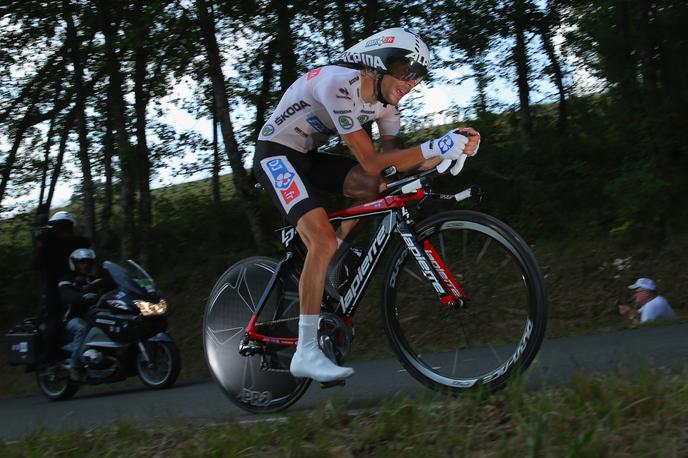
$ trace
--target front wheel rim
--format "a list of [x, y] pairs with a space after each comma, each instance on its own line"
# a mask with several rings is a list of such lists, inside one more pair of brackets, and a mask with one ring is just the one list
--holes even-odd
[[[149, 354], [153, 352], [152, 359], [150, 366], [146, 361], [140, 352], [137, 359], [139, 374], [144, 381], [150, 385], [162, 385], [169, 378], [172, 372], [172, 355], [170, 350], [166, 345], [156, 344], [149, 349]], [[165, 354], [162, 357], [161, 353]]]
[[[540, 275], [527, 246], [523, 249], [523, 242], [506, 226], [482, 215], [486, 220], [460, 221], [438, 218], [435, 223], [418, 229], [419, 239], [429, 239], [472, 300], [466, 309], [438, 311], [439, 304], [436, 294], [431, 290], [419, 293], [418, 286], [414, 290], [405, 284], [404, 275], [416, 282], [427, 283], [418, 272], [408, 271], [409, 262], [414, 263], [405, 251], [397, 252], [387, 276], [384, 313], [386, 330], [393, 347], [404, 364], [413, 375], [435, 388], [443, 387], [454, 390], [472, 388], [485, 384], [497, 389], [514, 370], [520, 370], [530, 363], [542, 337], [544, 316], [540, 309], [547, 304]], [[475, 346], [470, 344], [469, 331], [465, 329], [467, 324], [475, 325], [480, 320], [475, 318], [485, 318], [484, 332], [473, 332]], [[450, 349], [442, 346], [442, 339], [457, 340], [462, 332], [465, 342]], [[504, 314], [489, 319], [494, 310], [493, 303], [510, 305], [517, 302], [518, 307], [502, 307]], [[482, 279], [476, 274], [481, 270], [470, 266], [471, 259], [487, 272]], [[427, 320], [426, 329], [419, 329], [413, 318]], [[413, 308], [416, 303], [421, 303], [421, 311], [433, 310], [425, 316]], [[465, 257], [457, 264], [451, 257], [461, 252]], [[445, 235], [451, 232], [461, 235], [453, 242]], [[451, 332], [433, 331], [432, 326], [448, 328]], [[405, 289], [412, 291], [405, 296], [397, 293]], [[507, 287], [515, 290], [508, 295], [504, 293]], [[471, 236], [479, 241], [471, 245]], [[499, 345], [490, 343], [492, 337]], [[503, 300], [495, 300], [501, 293]]]

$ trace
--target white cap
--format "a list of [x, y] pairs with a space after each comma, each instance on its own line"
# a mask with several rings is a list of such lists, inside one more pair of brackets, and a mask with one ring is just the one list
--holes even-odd
[[638, 278], [634, 284], [628, 286], [629, 289], [641, 289], [653, 291], [656, 291], [656, 286], [655, 282], [651, 279], [647, 278]]

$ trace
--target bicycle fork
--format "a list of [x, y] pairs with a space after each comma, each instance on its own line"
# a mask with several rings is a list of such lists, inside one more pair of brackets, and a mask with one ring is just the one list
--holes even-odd
[[414, 257], [422, 273], [431, 283], [437, 294], [442, 305], [449, 309], [455, 309], [463, 307], [469, 302], [468, 298], [463, 290], [432, 244], [427, 240], [423, 241], [423, 246], [420, 245], [415, 234], [408, 225], [406, 221], [400, 220], [397, 225], [397, 230], [409, 251]]

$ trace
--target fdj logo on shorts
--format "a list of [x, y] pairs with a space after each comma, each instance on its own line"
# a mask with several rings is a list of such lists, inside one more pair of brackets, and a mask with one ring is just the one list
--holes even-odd
[[454, 143], [450, 135], [448, 134], [447, 134], [438, 141], [438, 145], [441, 153], [443, 155], [447, 153], [454, 145]]
[[283, 207], [285, 212], [289, 212], [292, 206], [309, 196], [303, 183], [285, 156], [279, 156], [277, 157], [262, 159], [261, 165], [268, 176], [272, 177], [273, 186]]

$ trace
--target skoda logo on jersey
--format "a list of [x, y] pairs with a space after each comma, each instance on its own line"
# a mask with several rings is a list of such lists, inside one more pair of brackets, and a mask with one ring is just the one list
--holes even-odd
[[368, 54], [352, 53], [344, 53], [342, 56], [342, 60], [349, 63], [360, 64], [364, 64], [371, 67], [383, 70], [388, 70], [379, 56], [373, 56]]
[[359, 115], [357, 118], [360, 124], [363, 124], [369, 120], [367, 119], [369, 119], [367, 115]]
[[353, 121], [351, 117], [347, 116], [340, 116], [338, 119], [340, 126], [344, 129], [350, 129], [353, 125]]
[[447, 153], [454, 145], [454, 143], [449, 134], [447, 134], [438, 141], [438, 145], [441, 153], [443, 155]]
[[269, 136], [274, 133], [275, 130], [273, 126], [269, 124], [268, 124], [266, 125], [265, 125], [261, 132], [263, 136]]
[[296, 103], [295, 103], [290, 106], [280, 115], [275, 118], [275, 123], [278, 125], [282, 124], [286, 119], [305, 108], [311, 106], [310, 104], [302, 100]]

